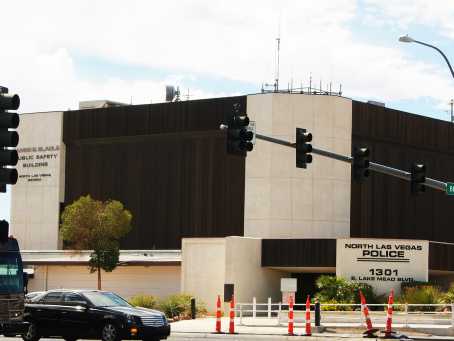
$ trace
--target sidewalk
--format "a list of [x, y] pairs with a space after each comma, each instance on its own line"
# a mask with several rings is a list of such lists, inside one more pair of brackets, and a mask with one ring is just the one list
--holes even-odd
[[[215, 323], [216, 319], [211, 317], [192, 320], [185, 320], [171, 323], [172, 335], [177, 336], [185, 336], [191, 339], [191, 334], [196, 335], [200, 338], [225, 338], [229, 336], [234, 338], [240, 335], [249, 336], [262, 336], [277, 339], [278, 335], [280, 339], [297, 340], [299, 337], [287, 336], [287, 327], [284, 325], [276, 326], [276, 320], [260, 319], [260, 325], [238, 325], [238, 319], [236, 319], [235, 330], [236, 335], [228, 335], [229, 318], [226, 317], [222, 318], [221, 329], [224, 334], [215, 334]], [[393, 325], [393, 329], [402, 334], [410, 336], [414, 339], [427, 339], [454, 340], [454, 334], [448, 336], [452, 331], [451, 326], [429, 325], [417, 325], [418, 328], [407, 329], [402, 328], [402, 325]], [[341, 338], [358, 339], [363, 339], [361, 334], [364, 329], [359, 328], [357, 323], [333, 323], [322, 325], [328, 328], [324, 333], [313, 333], [312, 339], [324, 339], [328, 338], [333, 339]], [[296, 335], [303, 336], [305, 331], [304, 324], [296, 322], [294, 330]], [[376, 325], [380, 330], [384, 329], [384, 325]], [[437, 338], [430, 337], [437, 334]]]

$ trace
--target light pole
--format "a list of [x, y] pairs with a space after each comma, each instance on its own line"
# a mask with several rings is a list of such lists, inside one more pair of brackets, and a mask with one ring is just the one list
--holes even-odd
[[[415, 43], [432, 48], [439, 52], [442, 56], [446, 62], [450, 70], [452, 76], [454, 79], [454, 72], [448, 59], [444, 53], [438, 48], [434, 46], [414, 39], [407, 35], [403, 36], [402, 35], [399, 39], [400, 42], [411, 43]], [[454, 124], [453, 107], [453, 100], [451, 100], [451, 122], [453, 122]]]
[[449, 61], [444, 53], [438, 48], [432, 45], [416, 40], [412, 38], [407, 35], [403, 36], [402, 35], [399, 39], [400, 42], [413, 43], [413, 42], [422, 45], [432, 48], [436, 50], [442, 55], [446, 62], [450, 70], [451, 74], [453, 77], [454, 79], [454, 72]]

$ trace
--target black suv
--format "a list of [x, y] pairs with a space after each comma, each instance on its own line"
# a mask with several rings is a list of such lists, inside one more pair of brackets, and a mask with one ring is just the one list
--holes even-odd
[[27, 333], [22, 336], [24, 341], [36, 341], [43, 337], [61, 337], [68, 341], [74, 341], [78, 339], [101, 339], [105, 341], [118, 341], [124, 339], [138, 339], [150, 341], [165, 339], [170, 335], [170, 327], [164, 314], [158, 311], [132, 306], [119, 296], [111, 292], [92, 290], [54, 290], [49, 291], [32, 302], [26, 304], [24, 318], [30, 323]]

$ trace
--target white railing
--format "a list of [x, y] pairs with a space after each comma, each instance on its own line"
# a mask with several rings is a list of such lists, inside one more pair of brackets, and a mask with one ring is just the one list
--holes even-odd
[[[393, 304], [393, 324], [401, 325], [405, 327], [413, 327], [418, 325], [427, 324], [454, 326], [454, 304]], [[281, 325], [288, 322], [288, 304], [279, 302], [273, 303], [269, 297], [267, 303], [258, 303], [254, 297], [252, 303], [237, 303], [235, 307], [235, 314], [239, 321], [240, 325], [251, 323], [256, 325], [265, 319], [268, 326], [275, 319], [274, 325]], [[325, 304], [321, 303], [321, 324], [333, 324], [355, 326], [361, 326], [365, 323], [360, 304]], [[387, 304], [368, 304], [371, 318], [374, 324], [386, 324], [386, 310]], [[294, 319], [295, 323], [303, 323], [305, 319], [304, 313], [305, 309], [305, 304], [294, 304]], [[314, 304], [311, 304], [311, 320], [314, 321]]]

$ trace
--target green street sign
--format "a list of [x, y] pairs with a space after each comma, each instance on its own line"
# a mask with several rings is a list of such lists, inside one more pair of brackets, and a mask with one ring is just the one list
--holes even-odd
[[448, 182], [446, 188], [446, 194], [449, 195], [454, 195], [454, 183]]

